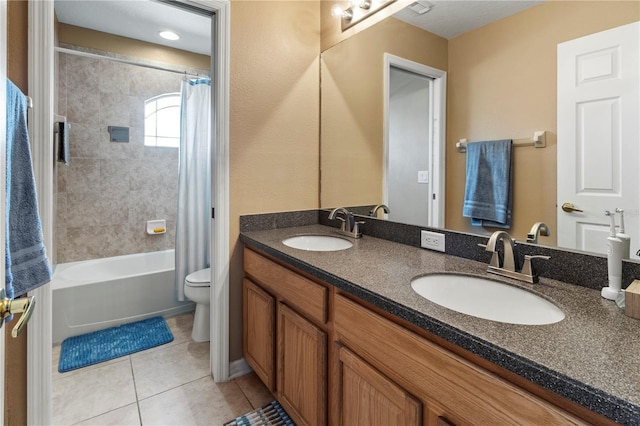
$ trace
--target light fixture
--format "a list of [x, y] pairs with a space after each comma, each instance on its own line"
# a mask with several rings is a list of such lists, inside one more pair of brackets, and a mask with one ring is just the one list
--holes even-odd
[[340, 4], [336, 4], [332, 7], [331, 12], [332, 16], [337, 17], [341, 19], [341, 30], [344, 31], [352, 26], [377, 12], [383, 8], [396, 1], [397, 0], [349, 0], [348, 5], [345, 9]]
[[180, 39], [180, 36], [176, 33], [172, 31], [168, 30], [164, 30], [166, 31], [161, 31], [158, 33], [160, 37], [165, 38], [163, 39], [174, 41]]
[[357, 8], [358, 7], [362, 9], [367, 10], [371, 7], [371, 1], [369, 0], [350, 0], [350, 3], [353, 8]]
[[332, 16], [341, 18], [344, 20], [350, 21], [353, 17], [353, 14], [351, 6], [345, 9], [344, 9], [339, 5], [337, 4], [332, 7], [331, 12]]

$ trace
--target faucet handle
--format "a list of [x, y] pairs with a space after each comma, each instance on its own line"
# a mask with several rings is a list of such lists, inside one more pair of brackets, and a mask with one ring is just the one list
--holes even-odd
[[532, 264], [532, 259], [541, 259], [548, 260], [552, 257], [548, 256], [542, 255], [525, 255], [524, 258], [524, 262], [523, 267], [521, 272], [526, 275], [533, 276], [534, 276], [534, 274]]
[[359, 226], [366, 223], [364, 222], [366, 221], [355, 221], [354, 223], [353, 232], [352, 232], [355, 238], [359, 238], [362, 235]]

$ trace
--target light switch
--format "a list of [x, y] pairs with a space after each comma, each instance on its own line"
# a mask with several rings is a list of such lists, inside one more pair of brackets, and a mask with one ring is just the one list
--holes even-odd
[[429, 183], [429, 172], [427, 171], [418, 171], [418, 183]]

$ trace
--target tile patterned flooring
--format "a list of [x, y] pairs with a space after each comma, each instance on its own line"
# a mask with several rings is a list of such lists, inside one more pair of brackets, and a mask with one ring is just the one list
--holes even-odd
[[190, 313], [167, 319], [175, 339], [167, 344], [103, 363], [64, 373], [57, 373], [60, 345], [54, 345], [53, 353], [53, 425], [219, 425], [251, 410], [260, 407], [274, 399], [253, 372], [226, 383], [215, 383], [209, 374], [209, 342], [197, 343], [192, 341], [190, 335], [194, 316]]

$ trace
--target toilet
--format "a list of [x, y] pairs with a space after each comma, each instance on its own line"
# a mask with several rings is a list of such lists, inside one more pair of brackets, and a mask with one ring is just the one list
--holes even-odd
[[196, 304], [192, 333], [191, 338], [197, 342], [210, 341], [210, 290], [211, 268], [207, 268], [191, 273], [185, 278], [184, 289], [185, 296]]

